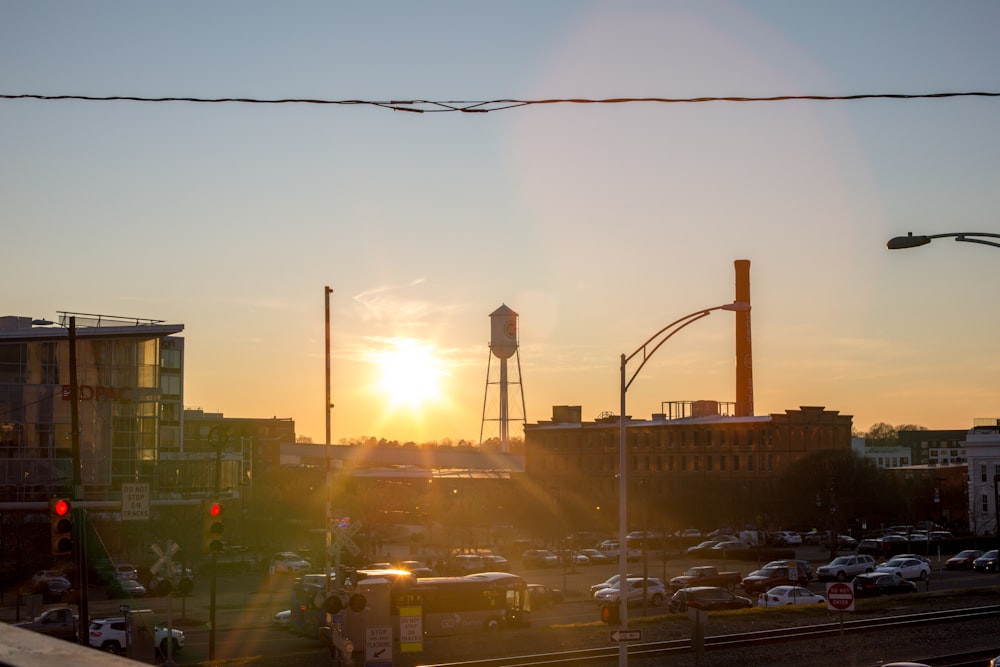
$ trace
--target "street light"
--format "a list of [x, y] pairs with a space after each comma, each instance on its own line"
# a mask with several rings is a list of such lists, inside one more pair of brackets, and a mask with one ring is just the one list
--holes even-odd
[[[709, 315], [715, 310], [724, 310], [736, 312], [747, 312], [752, 307], [747, 302], [734, 302], [697, 311], [678, 319], [664, 327], [646, 341], [630, 355], [622, 354], [620, 366], [619, 467], [619, 609], [620, 627], [625, 632], [628, 628], [627, 581], [627, 471], [628, 461], [626, 439], [626, 392], [648, 360], [668, 339], [685, 327]], [[628, 661], [627, 642], [619, 641], [619, 663], [621, 667], [626, 667]], [[627, 363], [641, 354], [641, 360], [631, 376], [627, 375]]]
[[898, 236], [891, 239], [887, 242], [887, 248], [891, 250], [913, 248], [929, 244], [934, 239], [952, 237], [958, 242], [965, 242], [976, 243], [1000, 248], [1000, 242], [986, 240], [986, 238], [1000, 238], [1000, 234], [971, 232], [957, 233], [947, 233], [927, 235], [914, 235], [910, 231], [907, 236]]

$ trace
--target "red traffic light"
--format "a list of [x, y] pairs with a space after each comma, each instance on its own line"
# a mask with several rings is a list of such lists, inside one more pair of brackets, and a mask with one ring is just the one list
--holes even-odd
[[71, 505], [69, 501], [65, 499], [57, 499], [52, 502], [51, 509], [53, 514], [59, 517], [67, 516], [71, 510]]
[[211, 517], [220, 517], [222, 513], [222, 505], [219, 503], [213, 503], [209, 505], [208, 512]]

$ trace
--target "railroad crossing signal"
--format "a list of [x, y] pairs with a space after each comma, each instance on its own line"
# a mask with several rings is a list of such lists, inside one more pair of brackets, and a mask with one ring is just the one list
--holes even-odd
[[73, 527], [70, 516], [72, 509], [70, 501], [62, 498], [52, 498], [50, 502], [51, 552], [55, 556], [71, 554], [73, 549], [72, 531]]
[[223, 515], [224, 513], [222, 504], [217, 501], [209, 501], [203, 504], [202, 514], [203, 520], [203, 552], [208, 553], [217, 553], [221, 551], [223, 547], [223, 536], [224, 530]]

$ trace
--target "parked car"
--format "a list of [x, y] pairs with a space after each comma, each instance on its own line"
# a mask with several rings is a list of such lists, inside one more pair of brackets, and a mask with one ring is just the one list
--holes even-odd
[[787, 585], [777, 586], [759, 594], [757, 600], [757, 605], [763, 607], [769, 607], [791, 605], [801, 605], [826, 604], [826, 598], [801, 586]]
[[131, 564], [119, 564], [115, 566], [115, 570], [118, 577], [124, 579], [129, 579], [138, 580], [138, 572], [135, 566]]
[[975, 560], [984, 554], [981, 550], [970, 549], [961, 551], [957, 554], [945, 562], [945, 569], [950, 570], [971, 570]]
[[612, 560], [607, 554], [596, 549], [589, 548], [587, 549], [582, 549], [578, 552], [587, 558], [587, 564], [592, 565], [611, 563]]
[[816, 573], [817, 580], [826, 581], [832, 580], [846, 581], [860, 574], [875, 571], [875, 561], [871, 556], [863, 554], [836, 557], [828, 564], [817, 568]]
[[[119, 654], [125, 653], [126, 647], [126, 621], [124, 617], [113, 617], [93, 619], [89, 628], [89, 642], [90, 646], [106, 651]], [[165, 626], [158, 624], [154, 626], [154, 636], [155, 646], [161, 655], [166, 655], [168, 650], [168, 642], [172, 640], [172, 652], [176, 653], [184, 647], [185, 639], [183, 631], [175, 628], [169, 633]]]
[[996, 572], [998, 567], [998, 550], [994, 549], [986, 552], [981, 556], [973, 561], [973, 570], [981, 572]]
[[449, 575], [462, 576], [469, 574], [479, 573], [491, 568], [485, 567], [484, 557], [476, 554], [459, 554], [453, 556], [450, 560], [447, 567]]
[[398, 568], [409, 571], [416, 577], [429, 577], [434, 576], [433, 570], [421, 561], [411, 560], [404, 560], [399, 563]]
[[148, 590], [136, 580], [117, 577], [108, 583], [107, 592], [108, 599], [145, 597], [148, 593]]
[[[605, 581], [590, 586], [591, 598], [599, 590], [615, 586], [619, 580], [620, 576], [619, 574], [614, 574]], [[638, 575], [628, 574], [626, 578], [633, 578]]]
[[858, 575], [854, 579], [852, 584], [856, 598], [877, 596], [890, 594], [913, 593], [917, 591], [916, 583], [902, 578], [899, 574], [880, 572], [871, 572]]
[[808, 574], [796, 564], [761, 568], [753, 572], [742, 580], [741, 584], [744, 591], [749, 594], [754, 595], [762, 593], [778, 586], [785, 586], [808, 583]]
[[33, 587], [40, 587], [52, 579], [66, 579], [65, 575], [62, 571], [53, 569], [49, 569], [45, 570], [41, 570], [34, 573], [32, 577], [32, 583]]
[[876, 572], [886, 572], [898, 574], [903, 578], [911, 580], [916, 579], [922, 581], [926, 580], [931, 574], [931, 568], [929, 564], [922, 560], [914, 558], [894, 557], [885, 563], [876, 567]]
[[930, 565], [931, 561], [929, 557], [925, 555], [912, 553], [901, 553], [894, 556], [894, 558], [900, 558], [915, 559], [920, 560]]
[[43, 597], [43, 601], [47, 603], [55, 603], [70, 602], [73, 595], [73, 591], [71, 583], [66, 577], [54, 577], [41, 584], [39, 589]]
[[774, 535], [776, 543], [782, 546], [798, 546], [803, 544], [803, 539], [801, 535], [793, 531], [779, 531]]
[[858, 540], [848, 535], [838, 534], [836, 540], [836, 546], [840, 549], [856, 549], [858, 546]]
[[691, 556], [706, 556], [710, 554], [710, 549], [721, 541], [717, 540], [712, 540], [707, 540], [686, 549], [686, 553]]
[[737, 540], [726, 540], [715, 545], [709, 549], [709, 554], [713, 556], [718, 556], [725, 557], [728, 552], [745, 551], [749, 549], [749, 546], [741, 541]]
[[754, 606], [754, 602], [748, 598], [736, 595], [723, 588], [715, 587], [692, 587], [681, 589], [675, 592], [668, 603], [668, 613], [684, 613], [690, 607], [707, 611], [727, 610], [748, 608]]
[[863, 554], [875, 557], [882, 557], [889, 552], [889, 545], [881, 538], [866, 538], [859, 542], [856, 550], [858, 554]]
[[531, 607], [535, 609], [539, 608], [550, 607], [557, 603], [564, 602], [564, 597], [563, 593], [560, 589], [541, 584], [529, 584], [527, 585]]
[[795, 565], [806, 574], [807, 581], [811, 581], [813, 578], [813, 570], [811, 565], [808, 561], [800, 559], [779, 559], [768, 563], [763, 567], [778, 567]]
[[553, 567], [559, 564], [559, 559], [557, 555], [549, 550], [534, 549], [528, 550], [522, 553], [522, 564], [526, 567], [532, 568], [543, 567]]
[[278, 552], [271, 559], [269, 570], [271, 574], [282, 574], [299, 575], [308, 572], [312, 567], [310, 563], [294, 552]]
[[[626, 580], [625, 595], [626, 602], [629, 606], [642, 604], [644, 599], [649, 606], [657, 607], [662, 606], [667, 599], [667, 590], [660, 580], [652, 578], [644, 579], [640, 577], [633, 577]], [[620, 601], [621, 591], [620, 583], [616, 582], [614, 586], [598, 590], [594, 595], [594, 600], [600, 603]]]

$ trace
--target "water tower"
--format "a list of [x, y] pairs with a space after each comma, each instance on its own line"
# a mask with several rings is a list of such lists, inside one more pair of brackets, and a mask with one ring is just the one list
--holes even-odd
[[[511, 419], [509, 409], [509, 389], [511, 385], [516, 386], [521, 398], [521, 416], [514, 421], [526, 421], [523, 391], [521, 385], [521, 377], [518, 347], [517, 322], [518, 314], [504, 304], [490, 315], [491, 321], [491, 336], [480, 438], [480, 446], [483, 440], [483, 430], [487, 421], [498, 421], [501, 452], [509, 452], [509, 423]], [[517, 360], [516, 378], [512, 379], [508, 378], [508, 361], [512, 356]], [[499, 378], [491, 376], [493, 356], [499, 359]], [[499, 408], [498, 417], [487, 417], [488, 406], [498, 404]], [[490, 401], [491, 394], [494, 398], [492, 405]]]

